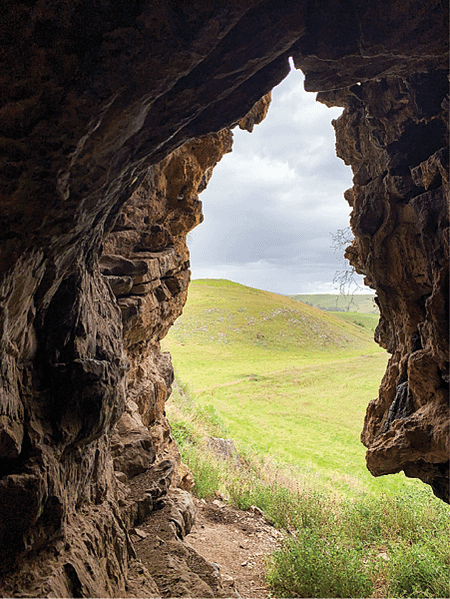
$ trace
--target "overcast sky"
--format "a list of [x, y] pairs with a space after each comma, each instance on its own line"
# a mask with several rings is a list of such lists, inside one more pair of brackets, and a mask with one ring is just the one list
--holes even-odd
[[332, 234], [348, 226], [350, 209], [342, 194], [351, 184], [352, 172], [335, 154], [335, 138], [331, 120], [340, 116], [341, 108], [330, 109], [315, 101], [315, 94], [304, 92], [302, 71], [293, 71], [274, 91], [267, 118], [250, 133], [235, 128], [233, 152], [226, 155], [216, 167], [208, 188], [200, 195], [206, 220], [189, 235], [188, 244], [191, 251], [192, 278], [224, 278], [253, 287], [283, 294], [310, 293], [337, 293], [337, 286], [332, 283], [335, 272], [344, 269], [344, 262], [332, 249]]

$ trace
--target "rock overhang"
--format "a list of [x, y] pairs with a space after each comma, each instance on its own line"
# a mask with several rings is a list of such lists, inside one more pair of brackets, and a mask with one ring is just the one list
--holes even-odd
[[[113, 441], [115, 463], [125, 471], [144, 468], [173, 450], [163, 406], [173, 378], [169, 359], [159, 351], [159, 342], [183, 307], [189, 278], [189, 257], [184, 236], [202, 217], [198, 194], [216, 163], [231, 148], [230, 130], [289, 72], [289, 56], [305, 73], [307, 90], [320, 92], [319, 101], [346, 108], [335, 124], [338, 155], [354, 168], [354, 187], [345, 194], [353, 209], [351, 221], [357, 239], [346, 253], [377, 293], [382, 317], [375, 338], [393, 354], [377, 398], [369, 404], [362, 439], [368, 448], [368, 467], [376, 475], [402, 470], [431, 484], [437, 495], [448, 501], [448, 71], [447, 8], [439, 1], [352, 4], [334, 0], [322, 3], [258, 1], [132, 3], [125, 9], [116, 2], [49, 2], [42, 0], [5, 6], [2, 37], [1, 178], [0, 284], [1, 360], [1, 435], [3, 515], [0, 548], [5, 570], [37, 547], [55, 548], [83, 505], [87, 513], [102, 505], [102, 523], [119, 537], [126, 535], [116, 520], [118, 491], [109, 442], [115, 422], [126, 412], [124, 436]], [[83, 594], [112, 594], [111, 582], [105, 570], [97, 572], [97, 582], [85, 575]], [[12, 515], [19, 496], [29, 505], [18, 525]], [[68, 567], [58, 581], [63, 595], [74, 584]], [[130, 557], [116, 549], [104, 557], [112, 564]], [[72, 555], [90, 551], [71, 535]], [[51, 567], [67, 558], [63, 550], [46, 560]], [[92, 515], [90, 537], [102, 538]], [[127, 576], [124, 570], [115, 583], [120, 586]], [[131, 271], [126, 260], [143, 268]], [[108, 272], [107, 256], [117, 271]], [[72, 558], [71, 568], [83, 568]], [[127, 460], [119, 459], [126, 448]]]

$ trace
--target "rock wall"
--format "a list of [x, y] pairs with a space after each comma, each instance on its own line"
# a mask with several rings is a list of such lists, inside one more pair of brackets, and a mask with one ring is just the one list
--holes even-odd
[[186, 299], [189, 280], [189, 253], [186, 243], [186, 234], [203, 220], [198, 194], [204, 189], [215, 165], [232, 146], [232, 133], [229, 128], [185, 144], [148, 171], [142, 184], [129, 200], [104, 244], [104, 253], [100, 259], [100, 270], [115, 294], [121, 311], [124, 330], [124, 345], [129, 364], [126, 380], [126, 412], [119, 421], [113, 443], [116, 469], [129, 477], [144, 471], [157, 459], [172, 457], [179, 464], [178, 450], [170, 437], [170, 427], [165, 415], [165, 402], [170, 394], [173, 372], [169, 353], [160, 353], [159, 343], [181, 312]]
[[[131, 596], [164, 592], [136, 560], [129, 530], [167, 490], [165, 483], [151, 495], [127, 495], [127, 480], [151, 474], [162, 460], [179, 461], [163, 412], [172, 377], [169, 356], [159, 353], [159, 342], [183, 307], [189, 276], [185, 234], [202, 219], [198, 193], [206, 184], [214, 165], [230, 147], [229, 129], [247, 116], [244, 126], [251, 128], [263, 107], [250, 109], [288, 73], [288, 56], [305, 72], [307, 90], [321, 92], [321, 101], [347, 108], [336, 124], [339, 154], [355, 169], [354, 189], [346, 194], [353, 207], [352, 225], [357, 239], [347, 254], [378, 293], [381, 315], [376, 339], [393, 354], [377, 400], [369, 405], [363, 436], [370, 470], [377, 475], [402, 469], [432, 485], [437, 495], [448, 500], [448, 200], [447, 101], [448, 9], [440, 0], [350, 3], [337, 0], [319, 2], [260, 0], [225, 0], [213, 3], [175, 1], [119, 3], [113, 0], [25, 0], [4, 5], [1, 19], [0, 192], [0, 502], [0, 592], [5, 596]], [[169, 479], [189, 487], [189, 475], [181, 469]]]
[[365, 275], [365, 282], [377, 292], [376, 300], [380, 310], [380, 320], [374, 339], [392, 355], [377, 398], [368, 407], [361, 439], [368, 449], [366, 458], [369, 470], [376, 476], [402, 471], [408, 476], [419, 478], [431, 486], [438, 497], [449, 502], [449, 452], [450, 422], [448, 390], [449, 377], [448, 298], [449, 279], [448, 242], [449, 237], [448, 90], [447, 70], [437, 71], [400, 78], [389, 78], [363, 83], [344, 90], [319, 94], [319, 100], [327, 104], [345, 106], [344, 114], [335, 122], [338, 155], [354, 169], [354, 187], [344, 195], [352, 208], [351, 225], [356, 238], [345, 254], [359, 273]]

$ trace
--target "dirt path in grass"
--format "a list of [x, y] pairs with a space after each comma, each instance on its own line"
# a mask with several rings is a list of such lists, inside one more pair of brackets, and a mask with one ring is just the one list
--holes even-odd
[[196, 521], [190, 534], [186, 537], [185, 542], [193, 548], [206, 559], [218, 565], [222, 576], [223, 586], [229, 597], [254, 598], [268, 598], [269, 594], [265, 581], [265, 558], [277, 548], [283, 535], [268, 522], [257, 508], [249, 511], [238, 510], [219, 500], [209, 501], [194, 499], [197, 510]]
[[220, 388], [224, 388], [241, 384], [246, 382], [258, 380], [258, 377], [265, 378], [265, 377], [276, 376], [287, 373], [293, 373], [294, 369], [293, 368], [281, 369], [283, 370], [265, 372], [252, 375], [246, 375], [234, 380], [223, 383], [217, 384], [209, 387], [198, 389], [194, 389], [194, 393], [196, 394], [215, 390]]
[[[202, 388], [194, 388], [193, 390], [194, 394], [197, 394], [237, 385], [247, 382], [257, 380], [257, 377], [266, 377], [277, 376], [288, 373], [298, 376], [302, 374], [307, 373], [315, 369], [320, 369], [324, 367], [325, 364], [317, 363], [295, 366], [285, 368], [280, 370], [261, 372], [249, 375], [243, 375], [238, 379]], [[362, 354], [357, 356], [353, 356], [347, 359], [328, 361], [326, 363], [327, 368], [336, 365], [342, 365], [350, 363], [354, 363], [355, 359], [369, 357], [376, 354]]]

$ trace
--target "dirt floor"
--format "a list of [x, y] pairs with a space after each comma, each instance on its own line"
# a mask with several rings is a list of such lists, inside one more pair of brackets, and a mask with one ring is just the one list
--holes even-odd
[[224, 588], [229, 597], [254, 598], [265, 598], [269, 597], [265, 581], [265, 558], [279, 546], [279, 542], [283, 535], [266, 521], [261, 512], [256, 508], [246, 511], [236, 509], [218, 499], [209, 501], [195, 499], [197, 514], [195, 523], [190, 534], [186, 537], [185, 542], [193, 548], [208, 561], [213, 562], [219, 566]]

